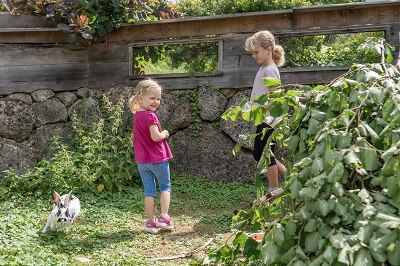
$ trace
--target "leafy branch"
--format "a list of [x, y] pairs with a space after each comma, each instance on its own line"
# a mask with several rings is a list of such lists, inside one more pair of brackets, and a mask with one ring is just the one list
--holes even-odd
[[[349, 72], [324, 85], [319, 85], [312, 88], [308, 86], [291, 86], [255, 99], [256, 106], [244, 99], [239, 106], [231, 107], [221, 118], [235, 120], [241, 119], [256, 124], [267, 119], [276, 126], [272, 138], [281, 143], [290, 152], [294, 162], [289, 170], [290, 174], [285, 185], [285, 194], [268, 205], [261, 205], [257, 199], [250, 209], [240, 211], [233, 218], [233, 225], [239, 230], [231, 244], [209, 253], [205, 260], [212, 264], [242, 262], [270, 265], [400, 265], [400, 232], [398, 216], [400, 209], [400, 184], [398, 180], [400, 173], [400, 90], [400, 73], [391, 63], [392, 58], [390, 54], [393, 48], [382, 41], [369, 40], [359, 49], [367, 49], [365, 53], [376, 52], [385, 60], [378, 64], [355, 64]], [[262, 241], [258, 243], [248, 237], [245, 232], [259, 230], [265, 233]], [[267, 79], [264, 85], [280, 89], [279, 81]], [[269, 105], [269, 118], [263, 105]], [[271, 152], [267, 144], [265, 154]], [[300, 98], [308, 99], [301, 103]]]

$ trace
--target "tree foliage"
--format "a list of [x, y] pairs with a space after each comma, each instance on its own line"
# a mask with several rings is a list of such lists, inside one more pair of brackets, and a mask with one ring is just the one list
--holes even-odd
[[[240, 211], [233, 219], [233, 227], [238, 231], [233, 241], [211, 252], [199, 264], [230, 264], [249, 263], [271, 265], [400, 265], [400, 88], [400, 73], [391, 63], [391, 49], [390, 45], [368, 39], [362, 48], [368, 55], [372, 51], [378, 52], [382, 59], [380, 63], [354, 65], [350, 71], [334, 80], [330, 84], [313, 87], [305, 86], [288, 87], [282, 86], [280, 91], [261, 96], [255, 100], [261, 105], [270, 104], [270, 121], [276, 128], [272, 136], [276, 140], [281, 141], [290, 152], [294, 163], [291, 167], [284, 194], [269, 205], [263, 205], [257, 200], [250, 209]], [[235, 106], [224, 113], [223, 118], [235, 121], [240, 118], [260, 124], [266, 116], [263, 106], [250, 106], [246, 99], [239, 106]], [[265, 233], [263, 240], [258, 243], [245, 232], [261, 230]], [[266, 79], [265, 84], [274, 83], [280, 80]], [[264, 155], [271, 151], [267, 145]]]
[[361, 1], [343, 0], [275, 0], [271, 1], [257, 0], [248, 1], [250, 0], [180, 0], [177, 5], [177, 10], [185, 16], [189, 17], [194, 16], [207, 16], [225, 14], [241, 13], [263, 11], [286, 9], [295, 7], [325, 4], [335, 4], [344, 3], [359, 2]]

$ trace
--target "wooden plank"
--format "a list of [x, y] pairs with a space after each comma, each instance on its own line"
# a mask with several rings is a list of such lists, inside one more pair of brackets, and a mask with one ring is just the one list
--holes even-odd
[[49, 29], [45, 31], [31, 31], [9, 32], [0, 32], [0, 43], [22, 43], [29, 44], [27, 43], [35, 44], [39, 43], [48, 44], [56, 44], [54, 43], [63, 44], [71, 44], [75, 43], [74, 37], [70, 34], [59, 31], [53, 31], [53, 29]]
[[42, 16], [37, 16], [17, 15], [1, 14], [0, 17], [0, 28], [12, 28], [10, 27], [17, 28], [24, 28], [43, 27], [48, 27], [51, 25], [50, 24], [46, 17]]
[[[236, 71], [224, 72], [223, 76], [192, 77], [188, 78], [178, 78], [180, 79], [158, 76], [156, 78], [165, 89], [187, 89], [196, 88], [200, 86], [210, 86], [218, 88], [251, 88], [257, 71], [244, 70], [242, 71]], [[300, 69], [284, 68], [281, 69], [281, 76], [283, 84], [319, 84], [328, 82], [349, 70], [345, 67], [313, 67], [311, 68], [298, 68]], [[135, 86], [141, 78], [127, 78], [124, 82], [130, 86]], [[153, 78], [153, 75], [146, 75]]]
[[0, 84], [0, 95], [6, 95], [17, 92], [31, 92], [40, 89], [51, 89], [57, 91], [72, 90], [76, 90], [80, 87], [87, 86], [88, 72], [87, 64], [82, 64], [49, 65], [15, 66], [4, 67], [4, 66], [0, 67], [0, 80], [2, 81]]
[[97, 44], [93, 44], [89, 46], [89, 58], [90, 62], [128, 62], [129, 60], [129, 48], [128, 44], [122, 44], [110, 43], [108, 44], [101, 43]]
[[274, 32], [304, 30], [314, 31], [331, 29], [332, 30], [342, 27], [361, 27], [379, 25], [388, 25], [392, 23], [397, 23], [400, 16], [400, 1], [395, 2], [374, 4], [358, 3], [298, 8], [278, 11], [256, 12], [215, 16], [197, 18], [177, 19], [143, 23], [136, 24], [122, 27], [117, 31], [110, 34], [105, 38], [99, 38], [97, 42], [130, 42], [199, 36], [216, 35], [228, 34], [233, 32], [248, 33], [252, 33], [262, 29], [267, 29]]
[[327, 83], [347, 72], [351, 67], [304, 67], [300, 68], [280, 68], [281, 77], [283, 84], [322, 84]]
[[0, 44], [0, 66], [27, 65], [34, 65], [49, 64], [54, 65], [59, 64], [84, 63], [88, 63], [87, 47], [79, 45], [34, 45], [18, 44], [20, 45], [12, 44]]
[[245, 51], [245, 40], [253, 34], [228, 34], [222, 36], [223, 44], [223, 57], [235, 56], [240, 55], [247, 54], [249, 53]]
[[120, 85], [124, 84], [124, 80], [128, 79], [129, 75], [129, 62], [91, 62], [89, 65], [89, 76], [88, 83], [91, 88], [100, 89], [105, 89], [111, 86]]

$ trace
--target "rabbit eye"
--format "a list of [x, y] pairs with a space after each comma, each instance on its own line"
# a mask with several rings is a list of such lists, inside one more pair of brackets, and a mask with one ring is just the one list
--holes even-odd
[[61, 209], [59, 209], [56, 214], [56, 216], [60, 216], [61, 214]]
[[68, 208], [65, 213], [65, 216], [68, 217], [69, 217], [69, 213]]

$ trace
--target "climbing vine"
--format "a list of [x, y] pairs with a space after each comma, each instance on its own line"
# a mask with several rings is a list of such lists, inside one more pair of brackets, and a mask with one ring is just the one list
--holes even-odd
[[201, 137], [202, 125], [202, 121], [200, 116], [201, 108], [198, 97], [198, 89], [193, 89], [195, 90], [191, 90], [185, 94], [190, 103], [192, 112], [192, 116], [194, 117], [194, 122], [189, 126], [190, 130], [191, 128], [192, 136], [196, 138], [200, 138]]

